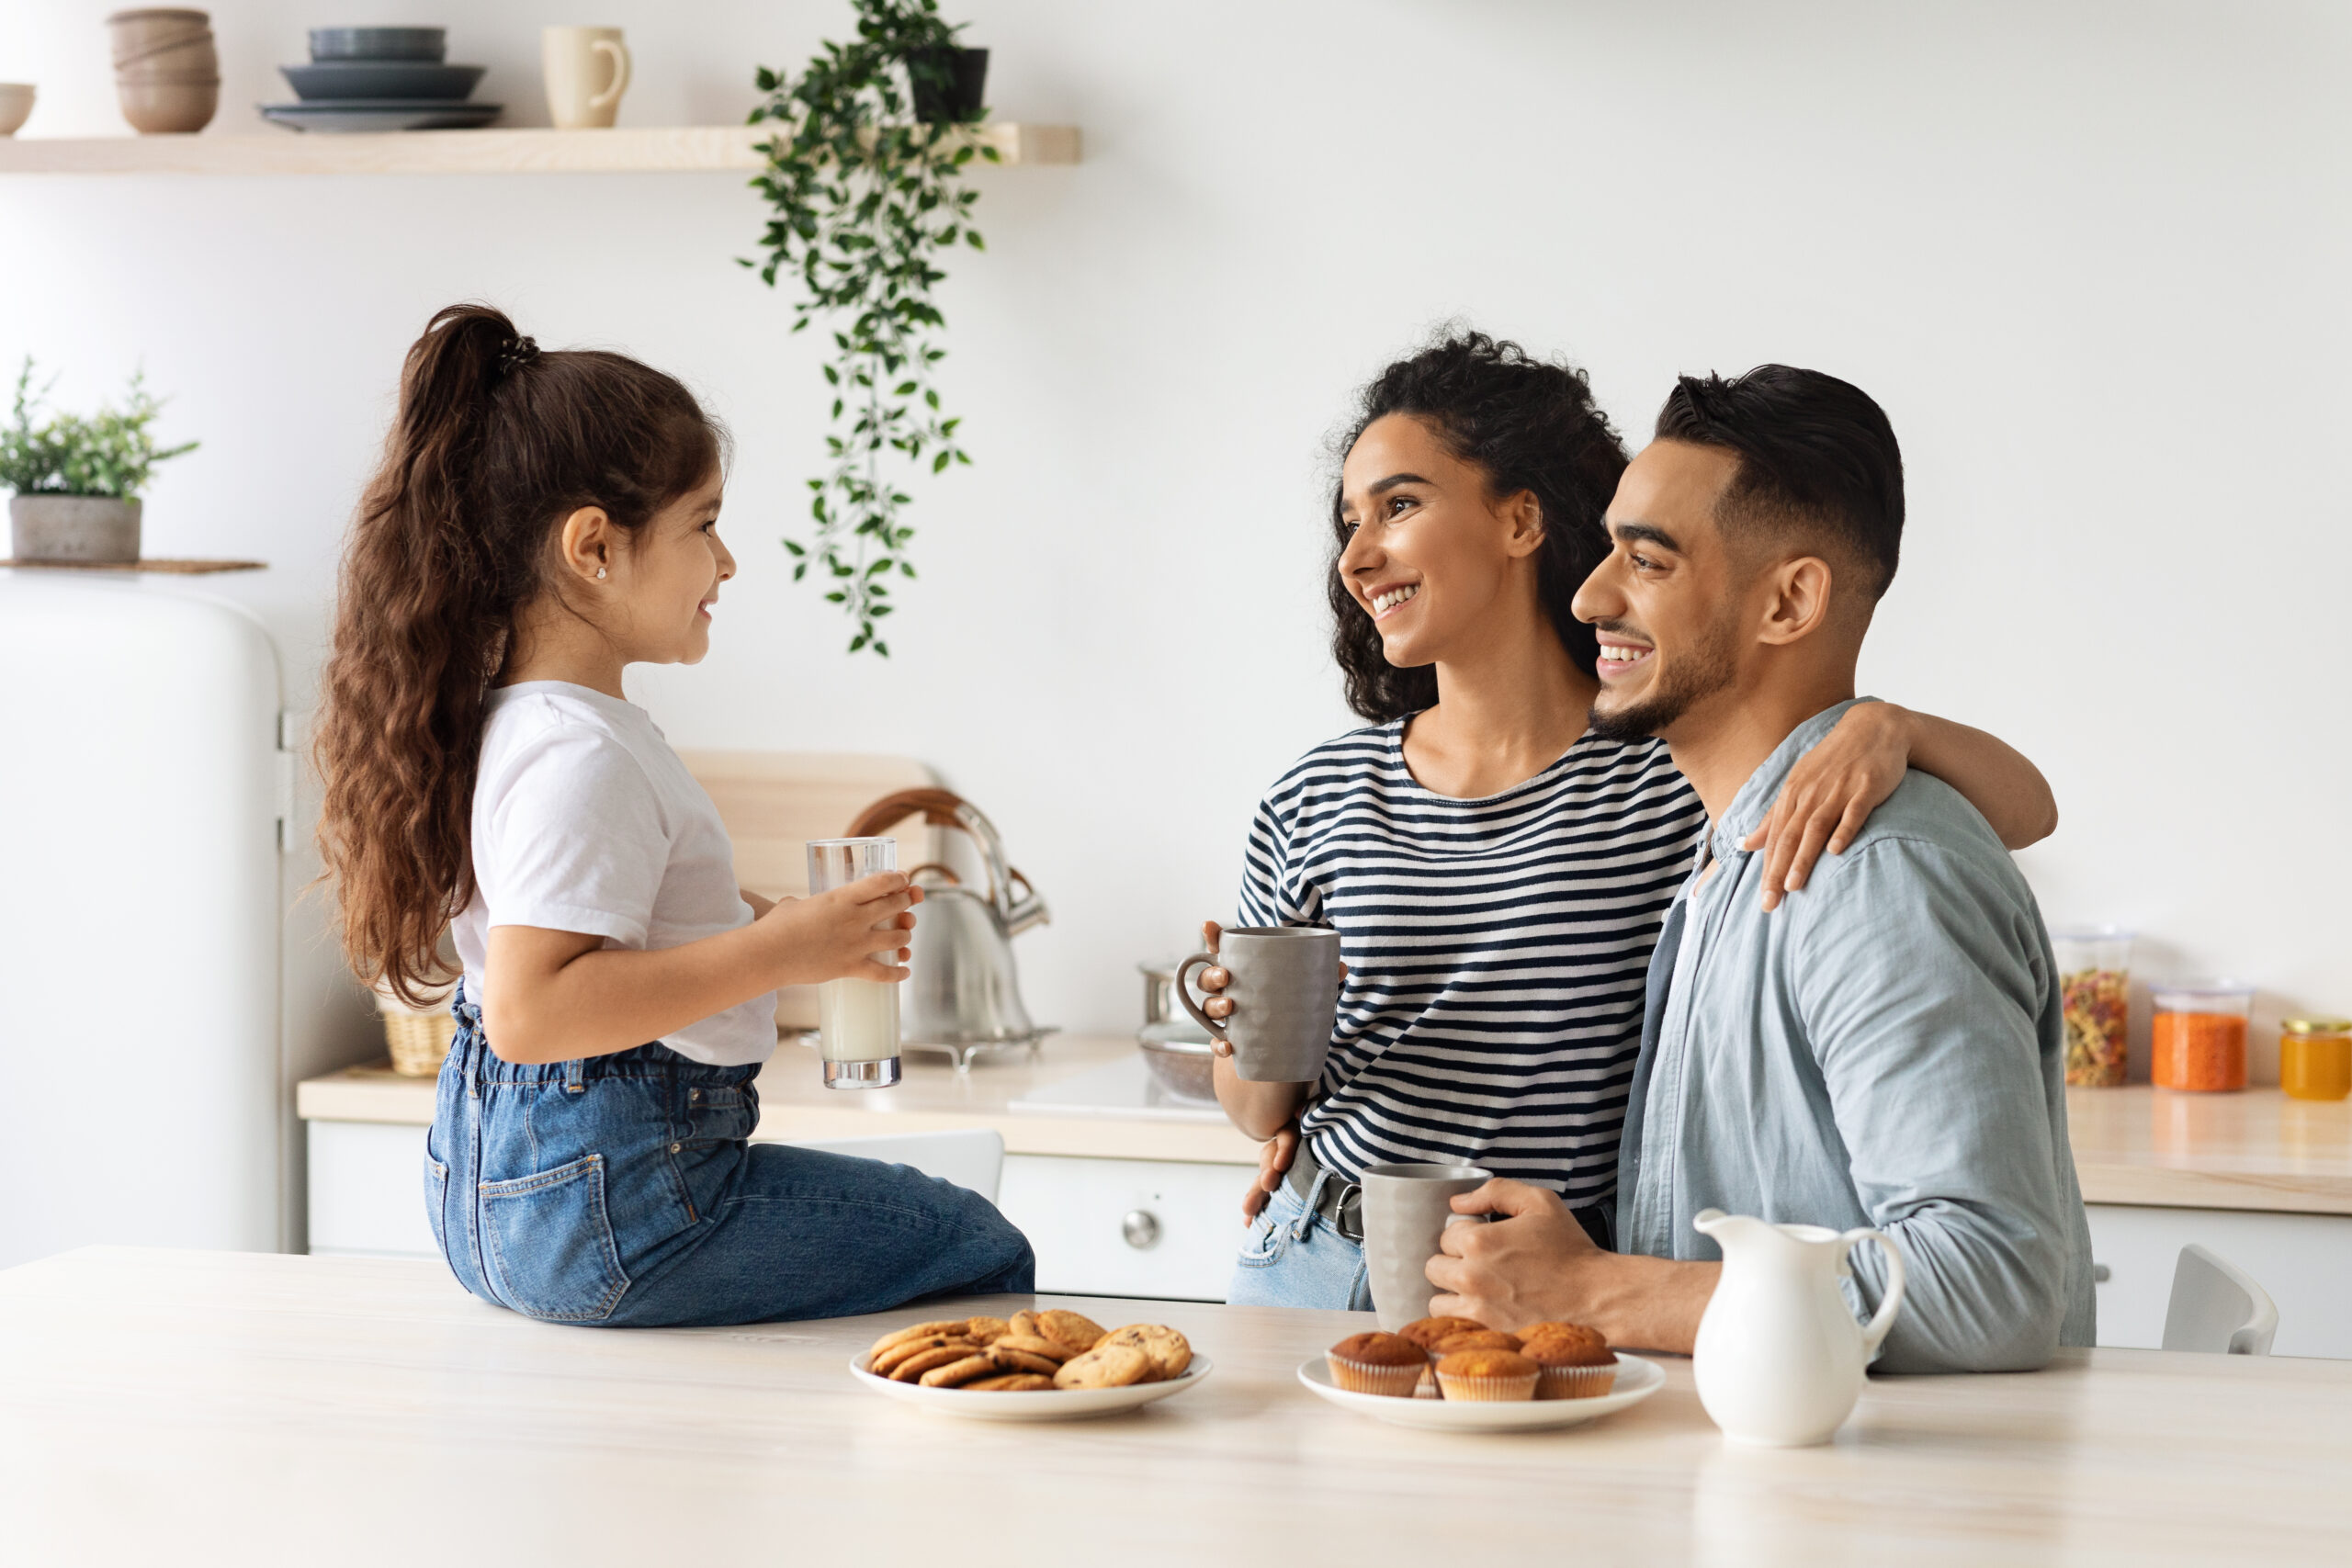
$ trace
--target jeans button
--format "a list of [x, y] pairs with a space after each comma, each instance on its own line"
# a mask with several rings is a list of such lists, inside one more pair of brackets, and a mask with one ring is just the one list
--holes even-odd
[[701, 1092], [698, 1089], [690, 1090], [689, 1098], [691, 1101], [698, 1101], [702, 1099]]
[[673, 1143], [669, 1147], [669, 1152], [673, 1155], [676, 1155], [682, 1152], [682, 1144], [678, 1143]]

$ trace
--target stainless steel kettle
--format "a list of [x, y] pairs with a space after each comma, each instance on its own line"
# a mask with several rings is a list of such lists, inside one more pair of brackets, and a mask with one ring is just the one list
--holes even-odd
[[950, 868], [934, 863], [915, 866], [908, 875], [926, 891], [910, 942], [910, 976], [901, 998], [902, 1043], [906, 1048], [944, 1051], [963, 1071], [978, 1050], [1034, 1044], [1052, 1029], [1035, 1026], [1020, 996], [1011, 938], [1049, 919], [1045, 902], [1018, 870], [1006, 864], [1001, 840], [987, 818], [968, 802], [942, 788], [899, 791], [865, 808], [847, 830], [850, 837], [872, 836], [919, 812], [929, 825], [961, 829], [979, 848], [989, 884], [985, 897], [966, 886]]

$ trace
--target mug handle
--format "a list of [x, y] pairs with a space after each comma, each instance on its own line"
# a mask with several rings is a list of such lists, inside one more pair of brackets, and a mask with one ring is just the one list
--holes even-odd
[[1191, 997], [1188, 981], [1191, 971], [1196, 966], [1206, 966], [1221, 964], [1221, 957], [1214, 953], [1204, 952], [1193, 954], [1182, 961], [1176, 972], [1174, 988], [1176, 998], [1187, 1012], [1218, 1043], [1230, 1043], [1217, 1022], [1207, 1016]]
[[631, 75], [631, 58], [625, 45], [614, 39], [598, 39], [592, 41], [592, 51], [608, 54], [613, 62], [615, 78], [609, 88], [588, 98], [588, 108], [600, 112], [617, 104], [628, 86]]
[[1904, 1254], [1893, 1238], [1877, 1229], [1859, 1228], [1843, 1233], [1839, 1239], [1849, 1248], [1864, 1240], [1875, 1240], [1882, 1247], [1888, 1264], [1888, 1289], [1872, 1318], [1862, 1327], [1865, 1353], [1875, 1354], [1890, 1330], [1903, 1299], [1905, 1286]]

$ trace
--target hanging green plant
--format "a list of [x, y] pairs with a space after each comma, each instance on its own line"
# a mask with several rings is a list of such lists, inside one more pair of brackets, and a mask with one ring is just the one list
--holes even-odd
[[822, 371], [832, 392], [828, 474], [811, 480], [813, 532], [805, 539], [785, 538], [798, 581], [813, 570], [856, 626], [848, 651], [888, 652], [878, 626], [891, 612], [889, 579], [912, 576], [904, 477], [969, 462], [931, 379], [945, 323], [932, 297], [945, 275], [935, 263], [957, 244], [985, 248], [968, 216], [978, 195], [963, 182], [973, 158], [998, 159], [963, 129], [984, 115], [977, 103], [956, 103], [956, 28], [940, 18], [935, 0], [855, 0], [857, 41], [827, 44], [797, 78], [761, 67], [755, 83], [769, 96], [749, 118], [776, 127], [761, 149], [769, 165], [752, 183], [773, 209], [763, 240], [764, 261], [745, 260], [771, 288], [786, 274], [799, 282], [794, 333], [827, 318], [835, 349]]

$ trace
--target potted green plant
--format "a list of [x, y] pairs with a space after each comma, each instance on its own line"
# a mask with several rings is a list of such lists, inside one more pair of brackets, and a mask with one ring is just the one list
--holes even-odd
[[156, 464], [195, 449], [195, 442], [166, 448], [156, 446], [151, 428], [162, 406], [144, 388], [143, 375], [134, 374], [124, 408], [103, 405], [89, 417], [60, 412], [35, 425], [43, 398], [32, 389], [33, 360], [28, 356], [16, 385], [12, 422], [0, 429], [0, 484], [14, 491], [10, 503], [12, 556], [19, 561], [132, 562], [140, 557], [141, 510], [141, 495]]
[[752, 183], [773, 209], [762, 242], [765, 261], [743, 260], [772, 288], [782, 274], [797, 278], [795, 333], [822, 316], [833, 324], [833, 353], [821, 370], [832, 391], [828, 474], [811, 480], [813, 532], [806, 541], [786, 538], [798, 581], [813, 569], [856, 626], [848, 650], [889, 653], [878, 624], [891, 613], [890, 579], [911, 577], [903, 476], [969, 462], [932, 380], [945, 324], [933, 294], [945, 275], [937, 263], [957, 245], [985, 248], [969, 218], [978, 193], [964, 186], [964, 171], [975, 158], [998, 159], [967, 130], [985, 114], [980, 99], [987, 51], [961, 50], [933, 0], [855, 0], [857, 40], [827, 44], [797, 77], [760, 68], [755, 83], [769, 96], [750, 117], [775, 128], [762, 148], [769, 165]]

